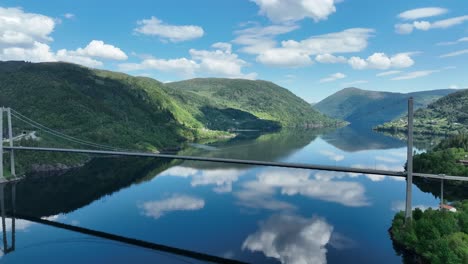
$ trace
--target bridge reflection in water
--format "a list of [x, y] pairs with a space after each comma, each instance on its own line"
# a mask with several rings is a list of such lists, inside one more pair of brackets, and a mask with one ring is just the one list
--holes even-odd
[[[236, 264], [245, 262], [224, 258], [199, 252], [178, 248], [137, 239], [91, 229], [75, 226], [53, 221], [43, 218], [35, 217], [16, 213], [16, 182], [10, 182], [8, 183], [0, 183], [0, 200], [2, 223], [2, 232], [3, 248], [1, 249], [4, 255], [14, 252], [16, 241], [15, 237], [16, 233], [16, 228], [15, 224], [17, 219], [45, 225], [70, 231], [98, 238], [125, 244], [141, 248], [149, 249], [154, 251], [168, 253], [179, 256], [212, 263], [231, 263]], [[6, 193], [11, 190], [11, 209], [8, 211], [5, 205], [6, 199]], [[11, 237], [8, 239], [9, 230], [11, 230]], [[9, 226], [7, 226], [7, 222], [11, 222]], [[10, 219], [12, 221], [6, 221]]]
[[[10, 154], [11, 168], [11, 176], [15, 176], [14, 152], [31, 152], [72, 153], [78, 154], [107, 155], [129, 157], [136, 157], [169, 161], [175, 160], [196, 161], [206, 161], [216, 163], [224, 163], [240, 165], [261, 166], [330, 171], [339, 172], [369, 174], [398, 177], [401, 177], [407, 180], [406, 205], [407, 219], [411, 217], [411, 200], [412, 176], [424, 178], [430, 178], [462, 181], [466, 181], [468, 178], [452, 176], [412, 173], [412, 169], [408, 169], [408, 172], [359, 168], [295, 163], [278, 162], [255, 160], [246, 160], [238, 159], [176, 155], [153, 153], [142, 153], [117, 149], [104, 150], [38, 147], [23, 147], [13, 146], [13, 140], [12, 133], [9, 132], [9, 146], [0, 145], [0, 164], [3, 164], [3, 150]], [[170, 253], [204, 261], [223, 263], [242, 263], [237, 261], [218, 257], [206, 254], [153, 243], [145, 241], [75, 226], [52, 221], [45, 219], [40, 216], [33, 214], [34, 210], [24, 211], [30, 215], [15, 214], [16, 200], [16, 178], [11, 183], [2, 183], [1, 191], [3, 238], [3, 250], [5, 254], [12, 252], [15, 248], [15, 219], [19, 219], [37, 223], [79, 233], [148, 249]], [[12, 186], [11, 210], [10, 211], [5, 208], [5, 193], [4, 189], [8, 184]], [[6, 217], [11, 217], [11, 246], [8, 246], [6, 222]], [[409, 143], [407, 161], [412, 161], [412, 144]], [[54, 134], [67, 138], [68, 136], [54, 132]], [[96, 143], [87, 143], [85, 144], [97, 147]], [[9, 119], [8, 127], [11, 132], [11, 122]], [[1, 128], [3, 116], [0, 119], [0, 128]], [[0, 137], [1, 139], [2, 129], [0, 129]], [[3, 173], [3, 168], [1, 168], [0, 173]]]
[[[3, 254], [7, 254], [15, 250], [15, 234], [16, 230], [15, 225], [15, 216], [14, 218], [15, 213], [16, 193], [16, 182], [5, 184], [7, 183], [0, 183], [0, 202], [2, 222], [2, 234], [3, 246], [2, 250]], [[11, 223], [10, 221], [11, 236], [10, 241], [11, 245], [9, 245], [7, 234], [7, 214], [5, 206], [5, 189], [6, 185], [11, 185]]]

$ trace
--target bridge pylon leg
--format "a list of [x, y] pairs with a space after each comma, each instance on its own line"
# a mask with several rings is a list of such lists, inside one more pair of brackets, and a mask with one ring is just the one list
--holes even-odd
[[9, 250], [9, 252], [14, 251], [15, 249], [15, 239], [16, 227], [15, 223], [16, 203], [16, 186], [17, 182], [13, 182], [12, 189], [12, 225], [11, 242], [11, 246]]
[[4, 253], [6, 251], [8, 247], [7, 243], [6, 223], [5, 208], [5, 200], [4, 191], [5, 183], [0, 183], [0, 206], [2, 222], [2, 237]]
[[414, 115], [413, 106], [413, 99], [411, 96], [408, 101], [408, 128], [407, 151], [407, 167], [406, 190], [406, 196], [405, 219], [406, 223], [412, 219], [412, 191], [413, 169], [413, 113]]
[[440, 205], [442, 206], [444, 203], [444, 180], [442, 177], [441, 182], [441, 187], [440, 198], [441, 196], [440, 201]]
[[3, 161], [3, 116], [4, 108], [2, 107], [0, 107], [0, 145], [0, 182], [6, 181], [5, 180], [4, 176]]
[[[13, 147], [13, 141], [12, 124], [11, 113], [11, 109], [8, 107], [6, 110], [7, 114], [8, 128], [9, 146], [12, 147]], [[10, 167], [11, 175], [12, 177], [16, 177], [15, 166], [15, 160], [14, 151], [12, 148], [10, 151]]]

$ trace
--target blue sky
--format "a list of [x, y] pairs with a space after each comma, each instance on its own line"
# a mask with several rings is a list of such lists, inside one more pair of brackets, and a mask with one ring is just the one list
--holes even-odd
[[71, 0], [41, 1], [19, 1], [5, 0], [0, 3], [0, 60], [55, 61], [68, 61], [92, 67], [125, 72], [134, 75], [149, 76], [164, 82], [200, 77], [225, 77], [269, 80], [289, 89], [309, 102], [316, 102], [345, 87], [353, 86], [365, 89], [398, 92], [407, 92], [435, 89], [468, 87], [468, 3], [464, 0], [398, 0], [386, 1], [364, 0], [181, 0], [162, 1], [146, 0], [120, 1]]

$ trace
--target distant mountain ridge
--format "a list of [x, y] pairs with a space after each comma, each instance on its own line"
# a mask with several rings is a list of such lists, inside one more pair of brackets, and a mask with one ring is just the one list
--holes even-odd
[[403, 115], [407, 112], [407, 101], [410, 97], [414, 97], [415, 109], [427, 106], [430, 103], [457, 90], [451, 89], [445, 89], [426, 91], [407, 93], [408, 94], [401, 93], [385, 92], [365, 90], [353, 87], [349, 87], [341, 90], [314, 105], [315, 108], [324, 114], [334, 118], [345, 120], [351, 123], [351, 125], [372, 127], [395, 119]]
[[[308, 103], [285, 88], [279, 86], [269, 81], [257, 80], [256, 81], [241, 79], [205, 78], [197, 78], [195, 79], [169, 83], [165, 86], [173, 90], [167, 91], [179, 102], [190, 108], [192, 112], [200, 112], [206, 117], [213, 116], [212, 120], [207, 120], [199, 119], [203, 122], [212, 124], [214, 120], [221, 121], [229, 125], [231, 119], [221, 117], [225, 114], [232, 115], [239, 111], [249, 112], [254, 117], [264, 120], [269, 120], [277, 123], [282, 127], [323, 127], [335, 125], [338, 121], [329, 118], [317, 111]], [[211, 127], [215, 129], [220, 127]]]

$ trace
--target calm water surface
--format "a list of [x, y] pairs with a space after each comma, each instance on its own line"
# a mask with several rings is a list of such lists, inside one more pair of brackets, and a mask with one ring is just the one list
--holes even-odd
[[[401, 263], [403, 259], [395, 253], [388, 231], [395, 213], [404, 208], [405, 181], [399, 178], [330, 172], [231, 165], [227, 164], [143, 159], [99, 158], [82, 168], [59, 176], [33, 177], [16, 184], [16, 209], [18, 213], [148, 241], [165, 245], [253, 263]], [[406, 157], [405, 142], [363, 129], [344, 128], [337, 131], [289, 131], [212, 144], [193, 144], [179, 154], [334, 165], [395, 170], [402, 170]], [[152, 250], [143, 249], [22, 220], [15, 220], [15, 250], [0, 257], [2, 263], [131, 263], [153, 262], [160, 263], [203, 263], [195, 260]], [[420, 207], [436, 207], [439, 202], [433, 194], [422, 192], [414, 185], [413, 204]], [[12, 235], [11, 219], [6, 220], [7, 237]], [[7, 208], [11, 204], [10, 191], [7, 186], [6, 195]]]

